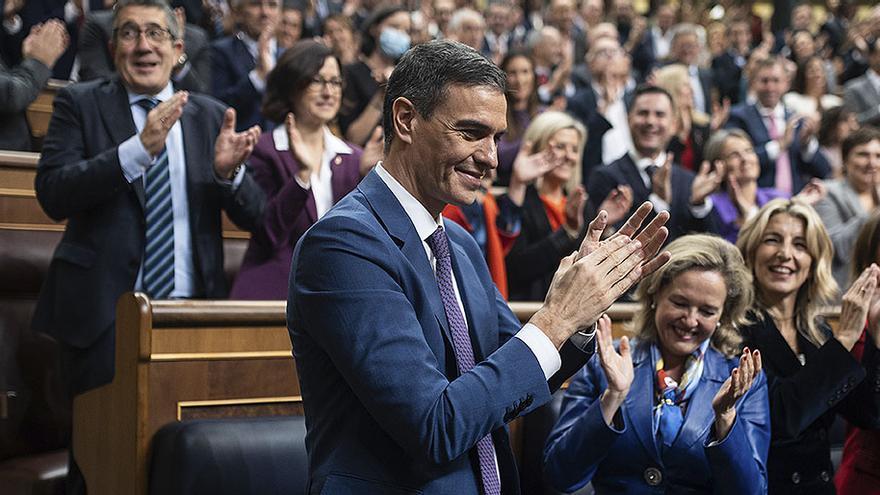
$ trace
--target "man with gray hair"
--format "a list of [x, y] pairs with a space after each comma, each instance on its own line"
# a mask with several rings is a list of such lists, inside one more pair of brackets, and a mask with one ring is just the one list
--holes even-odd
[[668, 64], [676, 63], [684, 65], [687, 69], [693, 92], [695, 108], [710, 116], [712, 110], [712, 90], [714, 82], [712, 70], [701, 66], [700, 59], [703, 53], [705, 42], [696, 25], [685, 23], [675, 25], [672, 29], [671, 43]]
[[462, 227], [442, 220], [441, 212], [447, 204], [465, 205], [474, 201], [484, 175], [497, 167], [497, 138], [506, 129], [505, 73], [470, 47], [452, 41], [434, 41], [412, 48], [400, 61], [389, 79], [384, 102], [385, 160], [303, 236], [295, 249], [288, 302], [288, 323], [308, 426], [309, 493], [356, 493], [366, 495], [404, 493], [484, 495], [518, 494], [519, 482], [505, 424], [549, 401], [554, 390], [586, 361], [593, 349], [592, 328], [609, 305], [640, 278], [665, 262], [667, 255], [655, 256], [666, 235], [664, 214], [634, 237], [651, 206], [644, 204], [620, 235], [599, 242], [607, 213], [599, 213], [579, 251], [563, 259], [544, 304], [523, 327], [495, 288], [478, 245]]

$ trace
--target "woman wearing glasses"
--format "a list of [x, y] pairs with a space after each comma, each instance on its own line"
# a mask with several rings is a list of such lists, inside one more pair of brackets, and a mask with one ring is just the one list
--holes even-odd
[[[340, 66], [330, 49], [321, 43], [304, 39], [285, 52], [268, 78], [265, 98], [262, 109], [263, 115], [279, 124], [274, 131], [261, 136], [248, 163], [248, 171], [266, 192], [267, 200], [262, 223], [252, 237], [230, 296], [234, 299], [285, 299], [287, 294], [288, 275], [293, 248], [301, 235], [337, 201], [353, 189], [360, 180], [362, 171], [367, 171], [378, 157], [375, 153], [363, 153], [361, 149], [334, 136], [328, 127], [340, 108], [342, 85]], [[377, 145], [371, 144], [371, 150], [375, 151]]]

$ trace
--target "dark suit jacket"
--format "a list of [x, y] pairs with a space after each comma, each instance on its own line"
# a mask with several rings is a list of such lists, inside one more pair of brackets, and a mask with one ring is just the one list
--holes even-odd
[[[143, 181], [128, 182], [121, 171], [117, 146], [136, 133], [125, 87], [115, 78], [68, 86], [59, 92], [54, 101], [54, 110], [43, 148], [35, 183], [37, 198], [48, 215], [55, 220], [67, 220], [66, 230], [55, 252], [38, 300], [33, 323], [35, 329], [48, 333], [70, 347], [85, 349], [114, 329], [116, 302], [120, 295], [134, 288], [145, 245]], [[232, 220], [245, 229], [252, 230], [261, 212], [263, 201], [262, 190], [247, 176], [236, 191], [215, 177], [213, 162], [214, 143], [222, 123], [224, 107], [213, 99], [192, 93], [181, 118], [186, 161], [187, 187], [196, 297], [223, 298], [228, 291], [224, 273], [220, 211], [225, 209]], [[87, 373], [91, 386], [112, 380], [114, 357], [111, 353], [88, 365]]]
[[[727, 123], [725, 127], [742, 129], [750, 136], [761, 166], [761, 173], [757, 183], [762, 187], [775, 187], [775, 176], [776, 162], [769, 159], [766, 146], [770, 139], [769, 133], [764, 123], [756, 104], [741, 104], [732, 108]], [[801, 152], [800, 130], [796, 128], [793, 143], [788, 151], [793, 187], [793, 194], [799, 192], [812, 177], [825, 178], [831, 173], [831, 166], [822, 153], [816, 152], [811, 160], [803, 160]], [[777, 123], [780, 134], [784, 132], [784, 123]], [[785, 113], [787, 121], [793, 115], [787, 108]]]
[[[698, 75], [704, 96], [704, 108], [697, 109], [710, 116], [712, 112], [713, 93], [713, 89], [715, 85], [715, 77], [711, 68], [698, 67]], [[670, 60], [662, 64], [663, 66], [675, 64], [684, 65], [674, 60]]]
[[[578, 90], [567, 102], [566, 112], [578, 119], [587, 129], [587, 137], [582, 156], [582, 178], [586, 181], [590, 176], [593, 170], [603, 164], [602, 156], [603, 150], [603, 144], [602, 140], [605, 133], [613, 127], [607, 119], [597, 111], [597, 104], [598, 96], [590, 83]], [[631, 93], [624, 94], [624, 103], [628, 109], [631, 99]]]
[[[718, 88], [720, 98], [730, 98], [731, 105], [735, 105], [740, 103], [745, 90], [742, 72], [742, 66], [739, 65], [737, 56], [729, 49], [712, 60], [712, 69], [715, 80], [716, 87]], [[745, 58], [741, 60], [745, 64]]]
[[[619, 185], [629, 185], [633, 192], [632, 208], [627, 216], [632, 215], [639, 206], [650, 197], [651, 191], [644, 183], [636, 165], [628, 153], [611, 164], [599, 167], [594, 170], [587, 184], [590, 207], [596, 210], [612, 190]], [[694, 218], [689, 205], [694, 174], [675, 165], [672, 170], [671, 180], [672, 192], [672, 201], [670, 205], [670, 218], [666, 225], [669, 231], [668, 242], [692, 232], [717, 232], [711, 213], [702, 219]], [[652, 212], [650, 220], [657, 212]]]
[[0, 149], [6, 150], [31, 151], [32, 145], [30, 128], [28, 124], [25, 112], [27, 108], [37, 97], [51, 75], [50, 69], [40, 62], [34, 59], [25, 59], [21, 64], [12, 69], [7, 68], [0, 60]]
[[520, 488], [505, 423], [551, 400], [551, 393], [589, 357], [569, 343], [562, 347], [563, 368], [548, 382], [530, 349], [514, 335], [521, 326], [493, 284], [480, 249], [468, 232], [453, 222], [446, 222], [454, 274], [465, 310], [477, 365], [460, 377], [452, 349], [451, 335], [435, 275], [421, 241], [407, 213], [374, 170], [301, 238], [294, 252], [288, 303], [288, 321], [309, 432], [306, 441], [310, 463], [310, 493], [407, 494], [479, 494], [474, 448], [479, 439], [491, 433], [496, 449], [503, 494], [517, 494]]
[[256, 63], [243, 41], [234, 35], [222, 38], [213, 42], [210, 46], [211, 70], [211, 94], [235, 109], [237, 113], [237, 130], [241, 131], [255, 125], [259, 125], [267, 129], [260, 110], [263, 95], [254, 87], [248, 76], [249, 72], [255, 68]]
[[[598, 493], [657, 494], [765, 494], [767, 481], [766, 463], [770, 437], [769, 409], [766, 377], [760, 374], [751, 388], [737, 404], [737, 417], [732, 429], [723, 441], [712, 446], [714, 414], [712, 400], [740, 359], [727, 357], [710, 347], [705, 354], [703, 374], [688, 404], [680, 433], [671, 446], [662, 449], [652, 430], [656, 377], [649, 345], [641, 343], [633, 349], [634, 380], [618, 416], [621, 424], [609, 428], [602, 416], [599, 399], [607, 387], [607, 378], [598, 360], [593, 359], [575, 376], [565, 394], [559, 418], [549, 436], [544, 454], [545, 472], [552, 485], [566, 492], [573, 491], [591, 482]], [[646, 477], [652, 468], [659, 474], [657, 487], [646, 484]]]
[[[81, 28], [77, 55], [80, 59], [79, 80], [83, 82], [110, 77], [116, 70], [108, 45], [112, 37], [113, 11], [98, 11], [88, 13]], [[200, 56], [208, 46], [207, 34], [200, 27], [187, 23], [184, 35], [184, 47], [189, 66], [184, 76], [175, 81], [175, 86], [181, 89], [194, 92], [209, 92], [210, 60], [209, 56]]]
[[[267, 197], [263, 218], [258, 224], [250, 243], [230, 294], [230, 299], [286, 300], [289, 273], [294, 246], [307, 229], [317, 220], [317, 212], [312, 190], [300, 187], [294, 177], [301, 166], [290, 151], [280, 151], [276, 149], [272, 133], [263, 133], [248, 163], [248, 171], [262, 188]], [[353, 152], [349, 154], [339, 154], [331, 163], [332, 170], [331, 183], [334, 203], [353, 190], [361, 178], [359, 163], [362, 151], [349, 143]]]
[[748, 348], [761, 350], [763, 368], [767, 374], [770, 400], [772, 438], [768, 463], [770, 493], [789, 494], [834, 494], [828, 431], [837, 413], [841, 414], [849, 421], [864, 427], [877, 427], [880, 407], [880, 391], [874, 386], [880, 376], [880, 352], [871, 343], [867, 344], [860, 363], [832, 336], [828, 326], [822, 326], [828, 340], [819, 348], [798, 334], [798, 347], [805, 357], [805, 365], [801, 365], [770, 317], [765, 314], [764, 319], [744, 328], [743, 332]]
[[[527, 187], [524, 202], [520, 209], [521, 223], [521, 230], [505, 260], [508, 276], [510, 301], [543, 301], [550, 286], [553, 276], [563, 257], [578, 249], [580, 242], [569, 237], [564, 228], [552, 230], [543, 204], [535, 187], [531, 185]], [[506, 195], [500, 199], [511, 208], [516, 208]], [[593, 215], [585, 212], [585, 218], [592, 219]]]

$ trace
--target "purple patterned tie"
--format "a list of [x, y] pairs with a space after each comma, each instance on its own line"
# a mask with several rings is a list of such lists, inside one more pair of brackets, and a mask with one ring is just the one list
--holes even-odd
[[[436, 259], [436, 276], [452, 336], [454, 352], [460, 373], [465, 373], [471, 370], [475, 365], [472, 345], [466, 324], [455, 295], [452, 276], [451, 260], [447, 235], [441, 226], [426, 240]], [[476, 444], [484, 495], [500, 495], [500, 482], [495, 462], [493, 441], [489, 433]]]

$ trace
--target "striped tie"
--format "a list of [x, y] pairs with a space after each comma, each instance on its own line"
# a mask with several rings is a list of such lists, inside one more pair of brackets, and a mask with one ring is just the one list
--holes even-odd
[[[146, 242], [143, 267], [143, 289], [154, 299], [166, 299], [174, 287], [174, 242], [172, 198], [167, 148], [163, 148], [152, 166], [146, 172], [145, 187]], [[154, 99], [142, 99], [137, 103], [148, 112], [159, 103]]]

